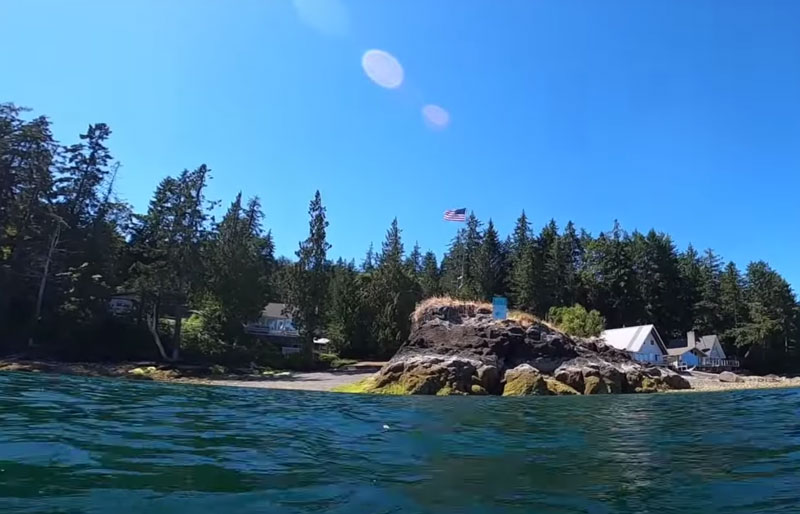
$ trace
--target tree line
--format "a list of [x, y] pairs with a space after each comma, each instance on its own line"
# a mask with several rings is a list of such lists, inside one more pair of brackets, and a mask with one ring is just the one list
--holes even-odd
[[[140, 358], [154, 354], [163, 360], [194, 359], [229, 362], [275, 359], [274, 347], [245, 333], [243, 323], [256, 319], [266, 302], [285, 302], [303, 336], [327, 335], [340, 355], [356, 357], [389, 357], [409, 335], [411, 311], [420, 299], [440, 295], [486, 301], [497, 295], [508, 297], [512, 307], [546, 317], [550, 311], [564, 316], [563, 307], [579, 304], [604, 316], [608, 328], [653, 323], [665, 338], [683, 337], [688, 330], [720, 335], [727, 347], [756, 368], [780, 371], [800, 368], [800, 308], [789, 283], [767, 264], [756, 260], [741, 270], [732, 262], [726, 263], [711, 250], [678, 249], [668, 235], [657, 231], [627, 233], [619, 224], [595, 237], [569, 223], [561, 229], [551, 220], [536, 232], [523, 211], [509, 237], [502, 238], [490, 219], [484, 224], [472, 213], [460, 229], [441, 260], [416, 244], [407, 252], [397, 220], [393, 220], [379, 249], [370, 244], [363, 261], [330, 260], [326, 211], [318, 191], [309, 204], [309, 236], [299, 243], [294, 259], [275, 257], [272, 235], [264, 226], [264, 215], [258, 198], [235, 197], [220, 220], [213, 215], [220, 203], [205, 198], [211, 171], [205, 164], [161, 180], [145, 213], [137, 213], [117, 196], [114, 186], [118, 165], [108, 147], [111, 129], [103, 123], [93, 124], [70, 145], [55, 141], [47, 117], [29, 117], [24, 109], [5, 103], [0, 111], [0, 351], [41, 352], [64, 358]], [[138, 308], [131, 323], [109, 313], [109, 298], [122, 291], [136, 295]], [[595, 313], [590, 324], [596, 327], [600, 318]]]

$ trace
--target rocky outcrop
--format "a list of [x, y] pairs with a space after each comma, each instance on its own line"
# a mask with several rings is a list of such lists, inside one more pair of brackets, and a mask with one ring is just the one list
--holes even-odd
[[472, 304], [433, 305], [416, 313], [410, 337], [390, 362], [363, 386], [364, 391], [393, 394], [489, 394], [510, 396], [531, 395], [598, 394], [651, 392], [689, 388], [689, 384], [683, 377], [669, 370], [635, 363], [627, 354], [595, 340], [576, 340], [540, 322], [521, 323], [511, 320], [494, 321], [489, 310]]

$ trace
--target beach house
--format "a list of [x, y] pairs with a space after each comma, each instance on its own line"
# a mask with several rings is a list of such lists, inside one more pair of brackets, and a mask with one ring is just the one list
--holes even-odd
[[739, 367], [739, 361], [734, 358], [728, 358], [722, 346], [720, 339], [716, 334], [698, 337], [694, 331], [689, 331], [685, 338], [670, 340], [667, 345], [670, 363], [679, 366], [683, 365], [693, 367], [716, 369], [726, 369]]
[[258, 320], [245, 325], [245, 332], [252, 335], [265, 338], [273, 342], [280, 347], [282, 355], [288, 355], [301, 352], [303, 345], [303, 341], [297, 328], [293, 325], [291, 314], [283, 303], [269, 303], [264, 307]]
[[601, 339], [607, 344], [619, 350], [628, 352], [634, 360], [660, 365], [666, 364], [668, 352], [662, 338], [653, 324], [605, 330], [601, 335]]

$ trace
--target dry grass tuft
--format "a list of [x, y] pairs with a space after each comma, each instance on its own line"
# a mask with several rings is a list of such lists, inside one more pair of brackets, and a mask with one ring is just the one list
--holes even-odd
[[[484, 308], [492, 311], [492, 306], [490, 303], [457, 299], [447, 296], [433, 297], [424, 300], [418, 303], [414, 312], [412, 318], [415, 323], [419, 323], [427, 312], [438, 309], [442, 307], [451, 307], [463, 312], [468, 315], [473, 315], [480, 308]], [[531, 314], [520, 310], [511, 310], [508, 314], [508, 319], [515, 321], [525, 328], [538, 323], [542, 324], [553, 330], [559, 330], [554, 325]]]
[[442, 297], [432, 297], [424, 300], [417, 304], [416, 308], [412, 316], [413, 322], [418, 323], [428, 311], [438, 309], [442, 307], [452, 307], [467, 312], [473, 313], [480, 307], [491, 309], [491, 304], [480, 302], [461, 300], [444, 296]]

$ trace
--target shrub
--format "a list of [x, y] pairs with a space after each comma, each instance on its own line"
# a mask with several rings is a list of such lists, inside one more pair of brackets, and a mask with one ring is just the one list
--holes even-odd
[[576, 304], [571, 307], [551, 307], [548, 313], [548, 320], [562, 331], [570, 335], [581, 337], [595, 337], [600, 335], [605, 328], [605, 318], [596, 310], [587, 311], [581, 304]]

